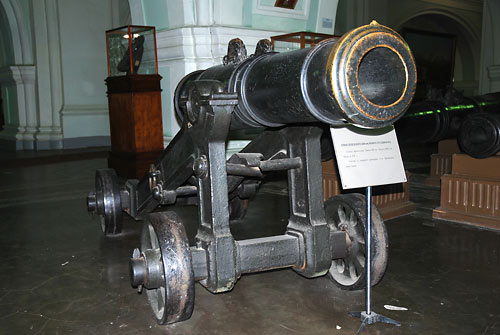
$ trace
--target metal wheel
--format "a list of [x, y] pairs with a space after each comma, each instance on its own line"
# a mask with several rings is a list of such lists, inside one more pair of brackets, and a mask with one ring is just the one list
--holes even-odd
[[194, 275], [191, 263], [191, 255], [188, 241], [184, 227], [175, 212], [160, 212], [149, 214], [144, 224], [141, 237], [141, 250], [135, 249], [130, 264], [130, 271], [132, 286], [139, 286], [140, 291], [145, 286], [148, 301], [159, 324], [168, 324], [190, 319], [194, 304]]
[[[334, 259], [329, 270], [329, 276], [340, 288], [348, 290], [357, 290], [366, 288], [366, 248], [365, 241], [367, 220], [366, 215], [366, 197], [360, 194], [346, 194], [332, 197], [325, 202], [325, 212], [327, 221], [331, 229], [335, 231], [342, 230], [347, 232], [347, 240], [348, 254], [345, 258], [339, 259]], [[382, 278], [385, 272], [388, 258], [388, 241], [387, 232], [385, 226], [378, 210], [372, 205], [372, 223], [371, 270], [372, 286], [376, 285]]]
[[88, 211], [97, 213], [99, 216], [102, 230], [105, 235], [114, 235], [120, 233], [122, 230], [122, 211], [120, 195], [120, 191], [118, 183], [118, 178], [115, 171], [112, 169], [97, 169], [95, 177], [95, 186], [96, 192], [91, 192], [87, 198], [87, 203]]

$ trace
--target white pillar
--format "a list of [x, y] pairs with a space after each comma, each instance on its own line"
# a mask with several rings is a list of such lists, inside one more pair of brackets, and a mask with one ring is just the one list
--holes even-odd
[[36, 104], [35, 83], [35, 78], [36, 70], [35, 66], [11, 66], [0, 69], [0, 81], [5, 99], [9, 100], [11, 99], [15, 100], [5, 102], [14, 110], [8, 111], [5, 127], [0, 133], [0, 139], [8, 143], [9, 149], [18, 150], [31, 150], [34, 148], [35, 136], [37, 129]]
[[484, 0], [483, 9], [483, 20], [481, 46], [480, 70], [479, 89], [479, 93], [482, 94], [500, 91], [500, 41], [498, 37], [500, 36], [500, 22], [498, 19], [500, 16], [500, 2], [497, 0]]
[[39, 102], [38, 107], [38, 115], [39, 125], [35, 136], [36, 142], [36, 149], [40, 150], [49, 149], [62, 149], [61, 111], [63, 104], [62, 77], [61, 70], [61, 58], [58, 11], [56, 0], [41, 0], [33, 2], [33, 12], [34, 30], [36, 50], [37, 78], [37, 85]]

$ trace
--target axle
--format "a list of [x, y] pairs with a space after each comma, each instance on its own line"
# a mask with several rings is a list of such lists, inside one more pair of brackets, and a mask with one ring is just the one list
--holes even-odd
[[[302, 256], [300, 252], [301, 246], [300, 239], [294, 236], [286, 235], [276, 236], [252, 239], [240, 241], [236, 241], [237, 257], [237, 268], [236, 272], [238, 277], [242, 274], [259, 272], [282, 268], [295, 267], [300, 266]], [[143, 286], [148, 289], [152, 289], [159, 288], [162, 284], [161, 279], [163, 275], [163, 270], [162, 261], [159, 256], [160, 252], [159, 248], [141, 251], [135, 249], [129, 264], [131, 284], [135, 287]], [[195, 281], [201, 281], [206, 279], [208, 274], [207, 265], [207, 257], [205, 248], [191, 247], [190, 251]], [[330, 231], [330, 239], [335, 242], [331, 244], [331, 255], [332, 259], [339, 259], [348, 256], [348, 248], [346, 244], [347, 238], [347, 233], [340, 231]]]

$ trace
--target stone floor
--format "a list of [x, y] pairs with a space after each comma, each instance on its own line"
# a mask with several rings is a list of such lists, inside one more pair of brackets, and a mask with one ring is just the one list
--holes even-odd
[[[140, 223], [127, 219], [123, 235], [112, 238], [103, 238], [96, 218], [88, 215], [85, 204], [86, 193], [94, 188], [94, 170], [107, 165], [103, 157], [76, 161], [71, 160], [39, 162], [35, 164], [0, 164], [0, 250], [3, 258], [0, 274], [0, 333], [5, 334], [335, 334], [355, 334], [360, 324], [359, 320], [349, 317], [347, 312], [364, 310], [364, 291], [341, 291], [326, 277], [307, 279], [288, 269], [242, 276], [231, 293], [213, 295], [196, 283], [196, 299], [194, 312], [191, 320], [168, 326], [157, 326], [144, 295], [130, 288], [128, 276], [128, 260], [134, 247], [139, 245]], [[417, 173], [412, 188], [412, 199], [419, 205], [416, 213], [386, 222], [390, 244], [390, 256], [387, 271], [381, 283], [373, 289], [372, 310], [402, 322], [400, 327], [382, 324], [371, 325], [362, 334], [500, 334], [500, 233], [432, 219], [430, 210], [439, 204], [439, 192], [420, 183], [424, 176]], [[252, 202], [245, 222], [234, 226], [234, 234], [240, 238], [282, 233], [286, 222], [288, 207], [285, 189], [278, 183], [263, 188], [259, 196]], [[191, 206], [179, 209], [190, 235], [196, 230], [196, 214]], [[386, 310], [383, 305], [406, 307], [407, 311]]]

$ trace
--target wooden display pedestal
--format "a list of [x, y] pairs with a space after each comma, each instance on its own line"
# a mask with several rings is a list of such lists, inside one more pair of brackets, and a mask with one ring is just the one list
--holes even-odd
[[160, 85], [161, 75], [131, 75], [129, 76], [109, 77], [105, 80], [108, 88], [108, 97], [110, 121], [111, 144], [112, 148], [108, 161], [108, 166], [115, 169], [119, 176], [127, 178], [140, 178], [149, 170], [149, 165], [155, 161], [163, 150], [163, 137], [161, 103], [161, 90]]
[[110, 152], [108, 158], [108, 166], [112, 168], [116, 171], [118, 175], [125, 178], [140, 179], [149, 171], [150, 164], [154, 163], [157, 158], [161, 155], [163, 151], [162, 150], [158, 151], [139, 153], [130, 153]]
[[[378, 209], [381, 214], [383, 219], [387, 220], [414, 212], [416, 209], [416, 205], [412, 202], [409, 201], [409, 182], [391, 185], [377, 186], [373, 187], [373, 192], [372, 201]], [[336, 167], [334, 160], [330, 160], [322, 163], [323, 173], [323, 183], [324, 199], [325, 201], [332, 196], [337, 195], [342, 193]], [[407, 171], [407, 178], [409, 181], [409, 174]], [[362, 190], [360, 193], [364, 193]]]
[[430, 176], [425, 180], [425, 184], [431, 186], [440, 187], [441, 183], [441, 177], [442, 175], [451, 173], [452, 165], [452, 155], [461, 152], [456, 139], [448, 139], [438, 142], [438, 154], [431, 154], [431, 163]]
[[500, 229], [500, 156], [496, 156], [483, 159], [476, 159], [464, 154], [454, 154], [452, 158], [452, 169], [451, 174], [446, 174], [442, 176], [441, 183], [441, 200], [440, 207], [433, 210], [433, 218], [459, 222], [484, 227], [496, 229]]

